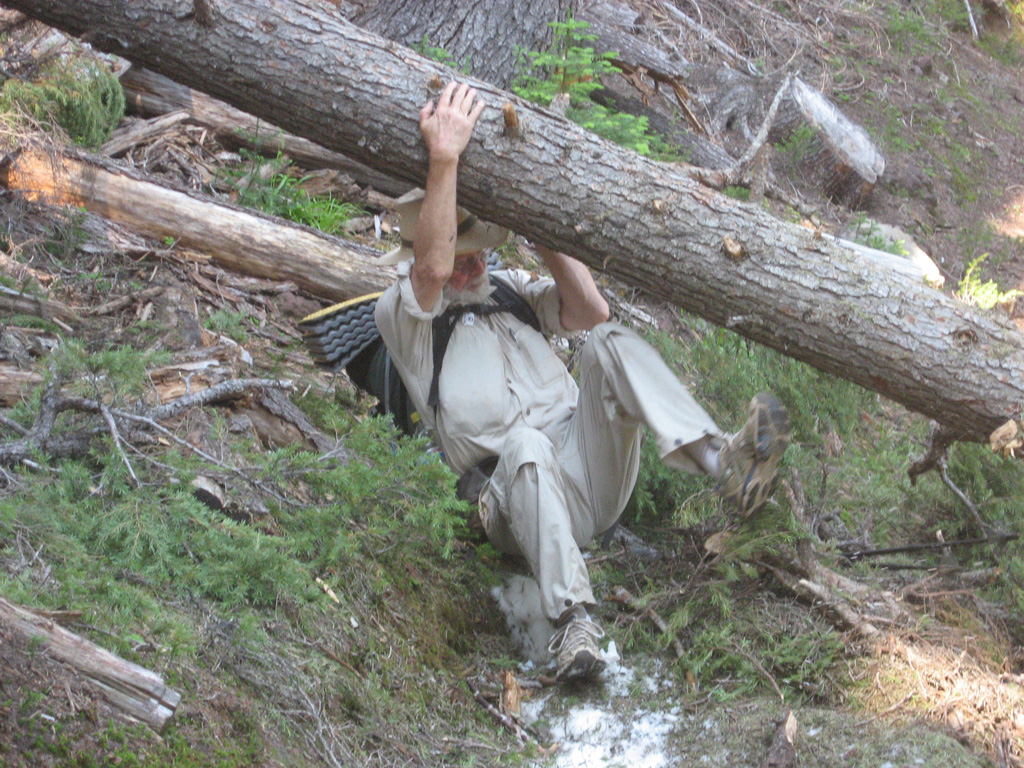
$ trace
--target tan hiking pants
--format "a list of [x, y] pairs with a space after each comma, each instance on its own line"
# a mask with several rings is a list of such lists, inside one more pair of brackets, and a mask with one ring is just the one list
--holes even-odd
[[614, 525], [632, 493], [639, 466], [641, 424], [652, 430], [664, 462], [687, 471], [701, 471], [696, 459], [705, 440], [723, 434], [651, 346], [630, 329], [606, 322], [593, 329], [583, 350], [580, 367], [580, 391], [577, 407], [558, 443], [537, 429], [519, 428], [510, 432], [494, 472], [481, 497], [481, 516], [489, 541], [501, 551], [525, 557], [540, 587], [543, 610], [551, 621], [575, 603], [595, 603], [581, 548]]

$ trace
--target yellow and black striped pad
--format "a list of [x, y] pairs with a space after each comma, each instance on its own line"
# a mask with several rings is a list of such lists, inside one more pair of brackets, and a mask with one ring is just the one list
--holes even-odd
[[312, 358], [318, 365], [336, 371], [345, 367], [361, 352], [380, 337], [374, 318], [374, 309], [381, 292], [358, 297], [326, 308], [305, 317], [298, 324], [303, 336], [303, 341]]

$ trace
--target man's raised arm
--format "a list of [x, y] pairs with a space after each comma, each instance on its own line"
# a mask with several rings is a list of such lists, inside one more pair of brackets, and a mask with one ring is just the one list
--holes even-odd
[[429, 153], [429, 164], [424, 199], [418, 216], [411, 279], [417, 301], [421, 309], [428, 311], [434, 307], [453, 269], [457, 231], [456, 195], [458, 163], [484, 106], [483, 101], [476, 101], [477, 91], [465, 84], [453, 82], [447, 85], [435, 104], [429, 101], [420, 111], [420, 128]]

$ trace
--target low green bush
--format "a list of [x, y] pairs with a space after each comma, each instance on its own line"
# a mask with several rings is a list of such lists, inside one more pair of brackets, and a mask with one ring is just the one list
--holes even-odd
[[47, 131], [59, 126], [73, 142], [88, 148], [97, 148], [105, 142], [124, 115], [125, 97], [119, 81], [109, 69], [96, 61], [77, 56], [64, 63], [54, 64], [42, 69], [33, 80], [8, 79], [0, 92], [0, 113], [9, 113], [16, 110], [24, 111]]

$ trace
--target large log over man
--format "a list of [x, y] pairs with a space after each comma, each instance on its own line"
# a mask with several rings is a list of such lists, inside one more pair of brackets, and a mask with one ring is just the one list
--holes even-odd
[[[629, 498], [638, 474], [641, 424], [650, 427], [665, 463], [683, 470], [705, 473], [718, 481], [720, 492], [746, 516], [759, 510], [772, 490], [779, 462], [788, 443], [788, 416], [776, 397], [763, 392], [753, 397], [745, 425], [735, 434], [725, 435], [651, 347], [630, 329], [608, 321], [609, 309], [586, 265], [566, 255], [541, 246], [538, 251], [552, 277], [538, 280], [522, 270], [486, 271], [486, 250], [500, 245], [509, 232], [473, 217], [456, 203], [458, 164], [484, 106], [473, 87], [452, 82], [420, 111], [420, 128], [430, 156], [425, 191], [416, 190], [400, 200], [402, 244], [383, 259], [399, 265], [399, 278], [376, 303], [376, 321], [421, 417], [457, 473], [491, 473], [479, 496], [480, 520], [489, 539], [500, 551], [525, 557], [540, 588], [541, 607], [555, 629], [548, 649], [556, 655], [557, 679], [593, 679], [604, 664], [596, 641], [604, 634], [587, 612], [595, 601], [580, 548], [615, 524]], [[553, 351], [545, 336], [590, 330], [581, 358], [579, 386]], [[499, 309], [495, 297], [510, 289], [525, 300], [527, 314]]]

